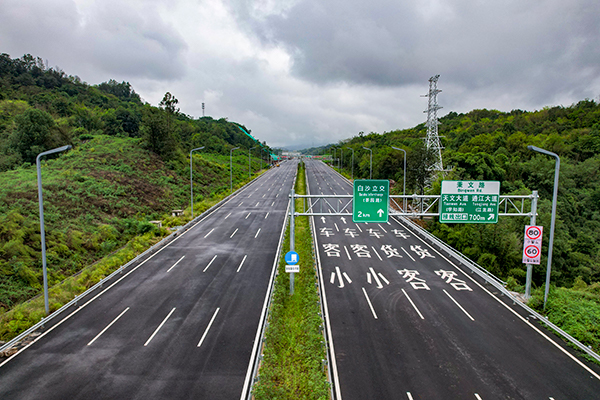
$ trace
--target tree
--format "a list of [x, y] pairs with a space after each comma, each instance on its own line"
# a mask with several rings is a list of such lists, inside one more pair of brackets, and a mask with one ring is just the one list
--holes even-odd
[[29, 109], [15, 118], [16, 128], [11, 137], [11, 147], [21, 156], [22, 160], [30, 163], [34, 163], [38, 154], [49, 149], [51, 144], [52, 132], [57, 126], [52, 118], [47, 112], [36, 109]]

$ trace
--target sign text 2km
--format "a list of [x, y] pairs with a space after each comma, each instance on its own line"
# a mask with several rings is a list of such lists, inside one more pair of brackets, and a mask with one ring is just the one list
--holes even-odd
[[387, 222], [389, 211], [389, 180], [354, 180], [353, 205], [353, 222]]
[[442, 181], [442, 184], [439, 209], [439, 222], [444, 223], [497, 223], [498, 219], [499, 194], [500, 190], [500, 182], [496, 181]]

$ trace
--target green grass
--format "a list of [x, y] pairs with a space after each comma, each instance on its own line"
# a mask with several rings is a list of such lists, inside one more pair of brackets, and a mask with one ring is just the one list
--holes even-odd
[[[300, 273], [295, 274], [294, 296], [289, 295], [289, 274], [285, 272], [285, 262], [282, 257], [279, 264], [265, 344], [264, 357], [259, 372], [259, 380], [252, 391], [256, 400], [293, 399], [329, 399], [329, 386], [326, 375], [326, 366], [323, 361], [326, 357], [320, 312], [318, 292], [316, 285], [316, 274], [312, 248], [312, 237], [308, 217], [296, 217], [295, 250], [300, 256]], [[295, 191], [299, 194], [305, 194], [305, 184], [304, 167], [299, 167]], [[289, 228], [283, 246], [282, 255], [289, 249]], [[301, 206], [298, 199], [297, 207]]]

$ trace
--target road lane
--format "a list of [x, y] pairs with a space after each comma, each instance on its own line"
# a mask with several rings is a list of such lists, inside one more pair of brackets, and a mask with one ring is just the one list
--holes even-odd
[[125, 398], [132, 399], [163, 398], [197, 398], [228, 399], [240, 397], [266, 293], [288, 201], [287, 197], [279, 194], [289, 192], [296, 172], [296, 162], [288, 162], [270, 170], [202, 221], [178, 237], [153, 257], [38, 341], [0, 368], [0, 399], [48, 398], [53, 399]]
[[[410, 225], [391, 219], [389, 224], [355, 224], [347, 217], [314, 217], [321, 272], [328, 308], [341, 396], [345, 399], [396, 399], [402, 392], [416, 399], [545, 399], [592, 399], [600, 392], [600, 381], [597, 366], [584, 363], [588, 369], [584, 369], [537, 331], [501, 300], [492, 295], [486, 287], [446, 259], [433, 248], [412, 233]], [[307, 161], [308, 182], [311, 194], [351, 194], [351, 186], [343, 181], [338, 174], [319, 161]]]

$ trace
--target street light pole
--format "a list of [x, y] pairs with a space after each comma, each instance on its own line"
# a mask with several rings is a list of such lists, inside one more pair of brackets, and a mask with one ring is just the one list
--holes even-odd
[[233, 192], [232, 187], [232, 155], [233, 151], [240, 148], [241, 147], [236, 147], [230, 150], [230, 193], [232, 193]]
[[351, 178], [353, 181], [353, 172], [354, 156], [354, 149], [350, 147], [349, 148], [352, 152], [352, 163], [351, 161], [352, 167], [352, 173]]
[[190, 150], [190, 180], [191, 200], [191, 218], [193, 221], [194, 217], [194, 211], [193, 190], [193, 181], [192, 156], [192, 152], [200, 150], [204, 148], [206, 146], [204, 146]]
[[47, 275], [46, 245], [45, 240], [44, 211], [43, 206], [42, 184], [41, 169], [41, 157], [52, 154], [65, 151], [71, 149], [72, 145], [67, 145], [44, 152], [40, 153], [36, 158], [38, 193], [39, 204], [40, 224], [43, 270], [43, 286], [44, 294], [45, 312], [49, 316], [48, 282]]
[[248, 155], [249, 163], [249, 179], [251, 176], [251, 150], [257, 147], [257, 146], [250, 148], [249, 151], [249, 157]]
[[372, 150], [369, 148], [367, 148], [363, 146], [362, 148], [370, 151], [370, 179], [372, 179]]
[[340, 160], [338, 164], [338, 168], [340, 173], [342, 173], [343, 163], [343, 148], [340, 148]]
[[[404, 152], [404, 163], [403, 182], [403, 196], [406, 196], [405, 195], [406, 173], [406, 160], [407, 154], [405, 150], [397, 147], [391, 146], [393, 149], [398, 150]], [[406, 199], [403, 197], [403, 211], [406, 212]]]
[[557, 202], [558, 186], [559, 179], [560, 159], [558, 155], [552, 152], [530, 145], [526, 147], [530, 150], [544, 154], [555, 158], [555, 170], [553, 194], [552, 209], [550, 233], [548, 254], [546, 278], [544, 301], [544, 309], [545, 311], [549, 291], [552, 257], [555, 223]]

